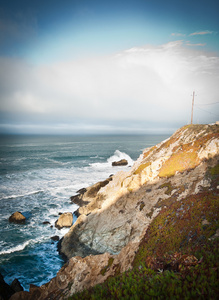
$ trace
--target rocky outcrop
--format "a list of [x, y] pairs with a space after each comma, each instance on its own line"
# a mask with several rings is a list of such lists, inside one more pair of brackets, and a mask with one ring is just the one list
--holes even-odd
[[13, 213], [9, 218], [9, 222], [13, 223], [24, 224], [26, 220], [25, 215], [24, 217], [22, 213], [17, 211], [18, 212]]
[[[116, 254], [131, 241], [138, 242], [152, 220], [158, 213], [163, 204], [171, 200], [178, 201], [188, 195], [196, 193], [201, 189], [210, 187], [210, 182], [206, 175], [209, 164], [216, 164], [218, 159], [219, 137], [218, 125], [198, 125], [186, 126], [177, 131], [172, 137], [153, 147], [146, 149], [133, 166], [128, 173], [121, 171], [114, 175], [109, 183], [95, 192], [93, 200], [89, 199], [90, 203], [88, 205], [80, 207], [80, 215], [75, 223], [64, 237], [61, 244], [61, 251], [69, 258], [76, 255], [83, 256], [88, 255], [94, 251], [98, 253], [108, 252], [112, 254]], [[87, 199], [82, 196], [82, 200]]]
[[122, 159], [119, 161], [112, 162], [112, 166], [123, 166], [128, 165], [128, 161], [126, 159]]
[[76, 214], [78, 218], [81, 214], [88, 214], [94, 209], [100, 207], [102, 202], [104, 199], [98, 196], [98, 194], [99, 190], [109, 184], [110, 180], [111, 182], [113, 178], [112, 176], [103, 181], [98, 182], [95, 184], [85, 189], [85, 188], [82, 189], [77, 192], [80, 193], [76, 195], [71, 197], [71, 202], [76, 204], [81, 207], [77, 210]]
[[55, 227], [59, 229], [63, 228], [64, 227], [71, 227], [73, 222], [73, 217], [72, 213], [68, 212], [61, 214], [57, 221], [55, 223]]
[[138, 244], [133, 243], [129, 243], [120, 253], [119, 255], [113, 255], [106, 253], [99, 255], [91, 255], [84, 258], [77, 256], [73, 257], [61, 268], [56, 277], [46, 284], [41, 286], [42, 287], [31, 286], [29, 292], [23, 292], [14, 294], [9, 300], [30, 300], [35, 299], [39, 300], [50, 299], [66, 299], [73, 294], [81, 291], [87, 288], [103, 282], [111, 276], [114, 276], [126, 271], [131, 268], [135, 253], [138, 248]]

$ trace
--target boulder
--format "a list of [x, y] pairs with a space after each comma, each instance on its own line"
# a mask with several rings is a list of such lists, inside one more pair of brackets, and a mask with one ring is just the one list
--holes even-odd
[[125, 159], [121, 159], [120, 161], [116, 161], [112, 162], [112, 166], [124, 166], [128, 164], [128, 161]]
[[9, 222], [16, 223], [20, 223], [18, 224], [22, 223], [25, 223], [26, 218], [21, 214], [23, 213], [21, 213], [17, 211], [18, 212], [13, 213], [9, 218]]
[[63, 228], [64, 227], [70, 227], [72, 226], [73, 218], [73, 214], [71, 212], [67, 212], [62, 214], [61, 214], [57, 221], [55, 223], [55, 227], [59, 229]]

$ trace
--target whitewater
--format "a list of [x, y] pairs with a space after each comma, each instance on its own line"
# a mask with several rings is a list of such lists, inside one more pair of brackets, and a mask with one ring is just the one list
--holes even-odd
[[[150, 147], [167, 138], [167, 135], [115, 136], [0, 136], [0, 264], [0, 272], [9, 285], [16, 277], [27, 291], [30, 284], [41, 285], [53, 278], [64, 263], [57, 250], [57, 243], [50, 238], [57, 235], [60, 239], [70, 229], [66, 228], [59, 230], [53, 225], [62, 212], [74, 212], [78, 207], [70, 202], [70, 197], [76, 194], [78, 190], [105, 179], [120, 170], [128, 170], [146, 147]], [[16, 211], [20, 211], [26, 218], [26, 223], [21, 225], [9, 223], [8, 218]], [[129, 165], [121, 167], [112, 167], [112, 162], [125, 158]], [[73, 223], [77, 220], [74, 214]], [[43, 225], [45, 221], [49, 222]]]

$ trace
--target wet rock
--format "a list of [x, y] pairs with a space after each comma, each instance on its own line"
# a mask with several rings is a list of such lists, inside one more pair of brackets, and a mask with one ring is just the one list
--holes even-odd
[[43, 225], [49, 225], [51, 223], [49, 221], [45, 221], [44, 220]]
[[82, 194], [83, 194], [88, 190], [85, 188], [81, 188], [83, 189], [79, 189], [77, 192], [77, 193]]
[[54, 237], [53, 235], [50, 239], [54, 241], [59, 241], [59, 236], [55, 235]]
[[59, 218], [55, 223], [55, 227], [59, 229], [63, 228], [64, 227], [70, 227], [72, 226], [73, 218], [73, 214], [70, 212], [65, 212], [67, 213], [62, 213]]
[[128, 164], [128, 161], [126, 159], [122, 159], [119, 161], [112, 162], [112, 166], [124, 166]]
[[9, 218], [9, 222], [14, 223], [22, 224], [25, 223], [26, 218], [25, 217], [22, 213], [17, 211], [18, 212], [13, 213]]
[[14, 279], [10, 286], [14, 291], [15, 292], [19, 292], [24, 290], [18, 279]]

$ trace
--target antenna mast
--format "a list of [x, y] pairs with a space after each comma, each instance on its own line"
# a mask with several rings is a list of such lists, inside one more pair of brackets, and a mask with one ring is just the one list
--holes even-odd
[[193, 96], [192, 101], [192, 105], [191, 118], [191, 124], [193, 124], [193, 113], [194, 101], [195, 95], [195, 91], [193, 91], [193, 95], [191, 96]]

